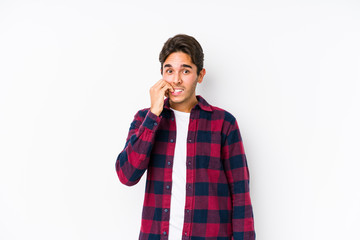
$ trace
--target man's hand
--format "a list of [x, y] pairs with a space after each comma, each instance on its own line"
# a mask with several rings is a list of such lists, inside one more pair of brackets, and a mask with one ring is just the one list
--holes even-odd
[[159, 116], [161, 113], [163, 109], [164, 100], [164, 96], [169, 97], [169, 91], [174, 92], [174, 88], [167, 82], [163, 79], [160, 79], [159, 81], [150, 88], [151, 106], [150, 111], [156, 115]]

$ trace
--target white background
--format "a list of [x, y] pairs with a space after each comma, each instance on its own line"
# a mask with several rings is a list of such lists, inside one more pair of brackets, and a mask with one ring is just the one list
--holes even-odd
[[0, 0], [0, 239], [72, 240], [85, 239], [137, 239], [139, 235], [145, 178], [132, 188], [120, 184], [115, 171], [115, 159], [123, 148], [130, 124], [137, 110], [150, 106], [149, 88], [161, 78], [158, 55], [164, 42], [179, 32], [195, 36], [204, 48], [207, 74], [196, 90], [211, 104], [226, 109], [237, 118], [243, 138], [250, 171], [250, 189], [254, 212], [255, 228], [258, 240], [317, 240], [360, 239], [359, 143], [360, 63], [360, 2], [356, 0], [240, 1], [131, 1], [70, 0], [66, 1], [13, 1]]

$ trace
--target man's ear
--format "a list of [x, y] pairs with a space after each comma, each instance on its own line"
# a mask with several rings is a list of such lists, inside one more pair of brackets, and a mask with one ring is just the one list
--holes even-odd
[[206, 70], [203, 68], [200, 72], [198, 77], [198, 81], [197, 79], [198, 83], [201, 83], [202, 82], [204, 77], [206, 73]]

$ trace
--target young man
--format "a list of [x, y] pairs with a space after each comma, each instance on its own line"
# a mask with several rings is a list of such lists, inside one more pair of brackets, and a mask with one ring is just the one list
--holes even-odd
[[150, 88], [151, 107], [139, 110], [135, 115], [130, 127], [125, 146], [116, 161], [116, 170], [119, 178], [122, 183], [129, 186], [136, 184], [147, 169], [146, 192], [144, 202], [139, 240], [158, 240], [162, 239], [173, 240], [189, 239], [194, 240], [254, 240], [255, 236], [252, 206], [249, 191], [249, 172], [242, 141], [237, 122], [234, 116], [225, 110], [211, 105], [200, 96], [195, 94], [197, 83], [201, 83], [206, 72], [202, 65], [204, 57], [202, 48], [195, 38], [187, 35], [180, 34], [169, 39], [164, 45], [160, 55], [162, 79]]

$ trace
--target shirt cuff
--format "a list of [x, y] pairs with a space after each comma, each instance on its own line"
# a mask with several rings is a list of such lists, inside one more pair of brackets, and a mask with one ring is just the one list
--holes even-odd
[[143, 122], [143, 126], [147, 128], [152, 131], [155, 131], [157, 129], [162, 118], [162, 116], [158, 116], [150, 111], [150, 108], [147, 113]]

